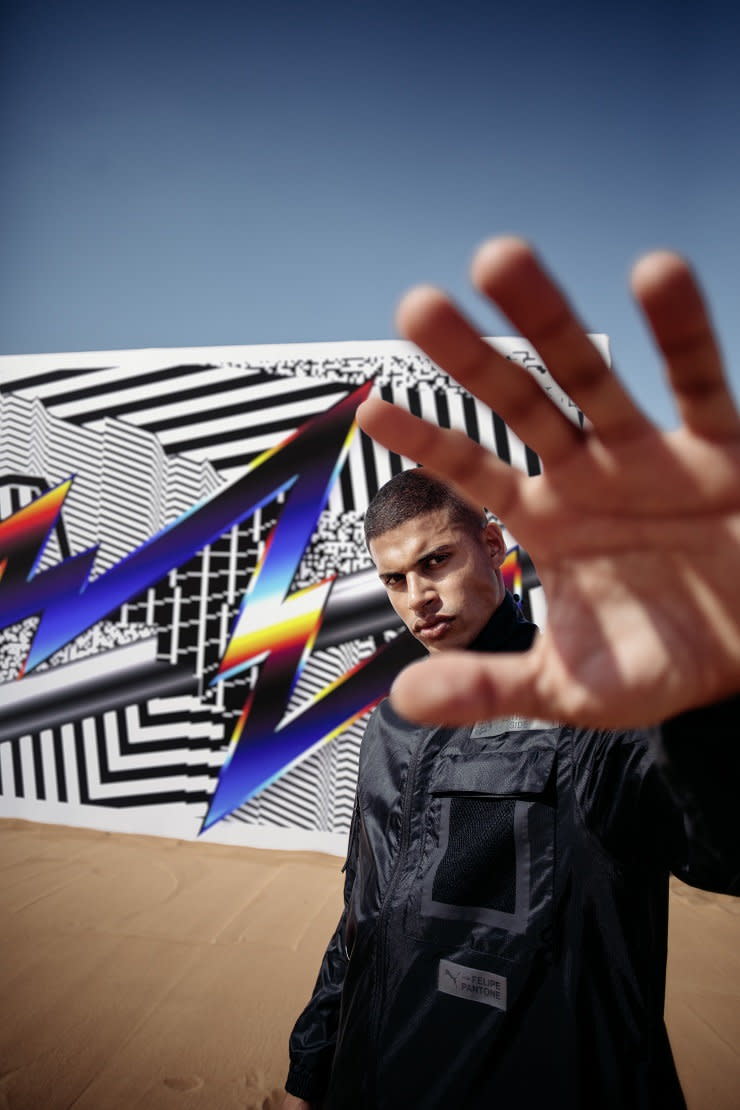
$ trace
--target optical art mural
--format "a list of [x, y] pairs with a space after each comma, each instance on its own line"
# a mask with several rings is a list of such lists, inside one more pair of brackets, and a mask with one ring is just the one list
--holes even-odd
[[[445, 426], [460, 428], [526, 473], [539, 473], [539, 459], [501, 421], [404, 342], [378, 342], [83, 353], [0, 358], [0, 816], [227, 843], [343, 852], [352, 811], [359, 746], [367, 713], [385, 694], [399, 669], [424, 651], [398, 624], [364, 550], [361, 519], [369, 500], [384, 480], [413, 463], [372, 444], [356, 427], [355, 410], [371, 389]], [[528, 555], [509, 536], [511, 550], [505, 569], [510, 585], [538, 623], [545, 618], [544, 598]], [[579, 416], [524, 340], [496, 339], [493, 343], [525, 367], [575, 420]], [[595, 336], [595, 343], [608, 355], [606, 338]]]

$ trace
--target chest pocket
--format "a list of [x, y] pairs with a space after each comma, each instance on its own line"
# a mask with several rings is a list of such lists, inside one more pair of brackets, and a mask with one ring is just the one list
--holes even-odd
[[554, 875], [555, 783], [554, 779], [555, 751], [550, 748], [521, 751], [484, 751], [473, 756], [456, 754], [441, 758], [430, 783], [430, 802], [425, 824], [420, 861], [407, 918], [411, 933], [424, 939], [490, 950], [510, 960], [539, 943], [551, 924]]

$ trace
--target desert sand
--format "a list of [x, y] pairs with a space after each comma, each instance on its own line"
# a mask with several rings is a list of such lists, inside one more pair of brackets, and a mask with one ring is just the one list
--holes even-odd
[[[341, 861], [329, 856], [227, 847], [4, 820], [0, 822], [1, 916], [4, 956], [1, 969], [0, 1108], [7, 1110], [267, 1110], [277, 1107], [287, 1064], [287, 1035], [312, 986], [321, 955], [340, 911]], [[740, 1102], [740, 900], [699, 892], [672, 882], [667, 1021], [690, 1110], [736, 1110]]]

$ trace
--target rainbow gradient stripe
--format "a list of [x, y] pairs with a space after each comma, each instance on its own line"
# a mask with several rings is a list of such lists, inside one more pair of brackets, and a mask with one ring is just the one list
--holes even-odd
[[507, 552], [506, 557], [501, 567], [504, 583], [509, 591], [521, 597], [523, 592], [523, 579], [519, 545], [513, 547]]

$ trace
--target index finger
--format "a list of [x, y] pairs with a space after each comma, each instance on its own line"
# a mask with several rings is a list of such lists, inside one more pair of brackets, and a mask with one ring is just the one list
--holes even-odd
[[397, 406], [372, 396], [357, 409], [357, 419], [361, 428], [375, 440], [390, 450], [422, 464], [456, 486], [476, 505], [485, 505], [507, 521], [511, 520], [519, 503], [522, 482], [532, 481], [499, 459], [481, 445], [470, 439], [461, 431], [441, 428]]

